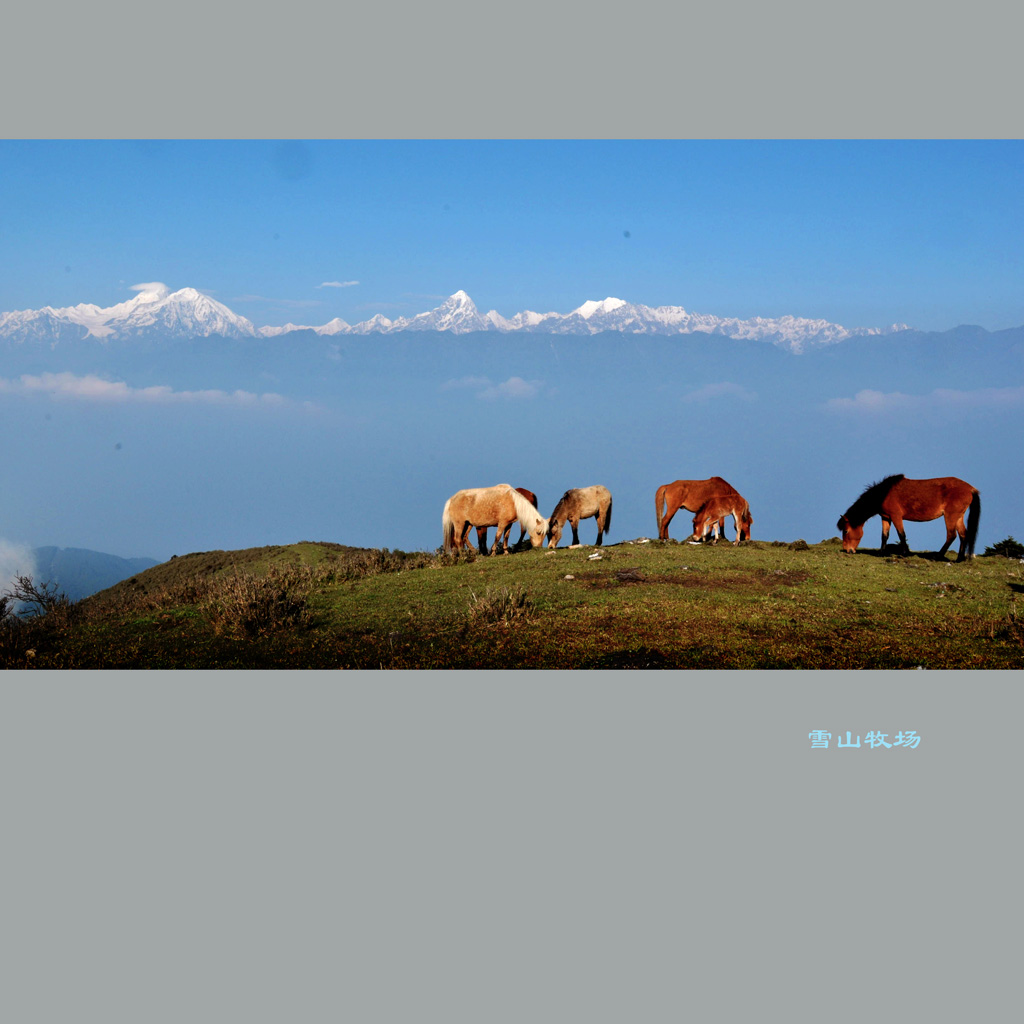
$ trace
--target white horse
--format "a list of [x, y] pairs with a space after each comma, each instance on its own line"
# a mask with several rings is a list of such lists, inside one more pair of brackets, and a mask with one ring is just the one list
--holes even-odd
[[460, 490], [446, 501], [442, 516], [443, 545], [445, 550], [459, 550], [467, 545], [467, 536], [471, 528], [496, 526], [497, 530], [490, 554], [494, 553], [503, 538], [503, 553], [508, 554], [508, 537], [511, 524], [517, 520], [525, 531], [533, 547], [541, 547], [548, 530], [548, 522], [529, 501], [507, 483], [491, 487]]

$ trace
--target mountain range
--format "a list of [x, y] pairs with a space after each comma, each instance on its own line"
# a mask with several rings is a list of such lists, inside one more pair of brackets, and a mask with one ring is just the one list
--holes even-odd
[[771, 343], [795, 353], [840, 342], [852, 337], [890, 334], [911, 329], [905, 324], [849, 328], [823, 320], [790, 316], [742, 319], [689, 312], [680, 306], [645, 306], [610, 297], [600, 301], [590, 300], [568, 313], [523, 311], [507, 318], [493, 310], [482, 315], [466, 292], [459, 289], [436, 308], [410, 317], [388, 318], [380, 314], [352, 326], [338, 317], [321, 326], [289, 325], [258, 327], [226, 306], [191, 287], [172, 292], [163, 284], [138, 285], [138, 294], [128, 301], [104, 308], [91, 304], [0, 313], [0, 337], [17, 342], [36, 340], [52, 342], [91, 338], [103, 341], [159, 334], [171, 338], [221, 337], [234, 338], [268, 338], [309, 331], [321, 336], [443, 332], [457, 335], [482, 332], [581, 335], [615, 332], [622, 334], [672, 336], [698, 333]]

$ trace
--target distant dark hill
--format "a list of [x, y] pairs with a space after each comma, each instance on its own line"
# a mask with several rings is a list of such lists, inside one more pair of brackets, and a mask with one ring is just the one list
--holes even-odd
[[74, 602], [159, 564], [156, 560], [149, 558], [124, 558], [87, 549], [48, 547], [35, 548], [33, 553], [36, 569], [34, 577], [37, 583], [52, 582]]

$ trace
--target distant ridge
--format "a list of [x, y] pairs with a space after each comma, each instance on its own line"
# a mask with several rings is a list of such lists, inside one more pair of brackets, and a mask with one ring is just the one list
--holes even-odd
[[32, 577], [37, 584], [52, 582], [73, 601], [79, 600], [160, 564], [157, 560], [149, 558], [124, 558], [87, 549], [65, 548], [47, 546], [32, 549], [35, 570]]
[[433, 310], [392, 320], [380, 314], [352, 326], [337, 317], [322, 326], [289, 325], [259, 328], [215, 300], [191, 287], [172, 292], [163, 284], [156, 282], [135, 287], [140, 292], [132, 299], [105, 309], [88, 303], [59, 309], [25, 310], [0, 314], [0, 337], [20, 342], [30, 340], [59, 341], [91, 338], [103, 341], [159, 334], [173, 338], [224, 337], [243, 339], [279, 337], [306, 330], [322, 336], [388, 334], [408, 332], [448, 332], [456, 335], [476, 332], [589, 335], [605, 332], [669, 336], [700, 333], [736, 339], [766, 341], [798, 354], [809, 347], [837, 344], [851, 337], [889, 334], [910, 329], [906, 324], [849, 328], [823, 320], [790, 316], [742, 319], [689, 312], [681, 306], [647, 306], [612, 297], [587, 301], [569, 313], [523, 311], [506, 318], [494, 310], [481, 314], [466, 291], [458, 290]]

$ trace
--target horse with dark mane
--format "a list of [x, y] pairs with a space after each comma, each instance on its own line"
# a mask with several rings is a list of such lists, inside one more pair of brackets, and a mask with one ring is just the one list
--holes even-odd
[[445, 502], [442, 517], [443, 545], [445, 550], [459, 550], [466, 545], [470, 528], [496, 526], [497, 530], [491, 552], [495, 552], [504, 533], [504, 553], [508, 553], [507, 539], [512, 523], [518, 520], [525, 529], [533, 547], [542, 546], [549, 524], [528, 501], [507, 483], [491, 487], [460, 490]]
[[[486, 543], [488, 526], [477, 526], [476, 529], [479, 549], [481, 554], [486, 554]], [[518, 487], [514, 489], [521, 495], [527, 499], [535, 509], [539, 509], [537, 496], [531, 491]], [[520, 523], [521, 529], [521, 533], [519, 538], [516, 543], [516, 548], [522, 542], [527, 533], [527, 528]], [[510, 522], [505, 532], [504, 542], [504, 546], [507, 550], [509, 537], [513, 523]]]
[[[722, 495], [738, 495], [735, 489], [721, 477], [716, 476], [705, 480], [679, 480], [660, 486], [656, 493], [656, 515], [659, 539], [668, 540], [668, 526], [676, 512], [681, 508], [696, 513], [712, 498]], [[742, 523], [736, 519], [737, 538], [749, 540], [752, 520]], [[720, 530], [724, 530], [724, 516], [718, 525]]]
[[732, 544], [737, 545], [743, 537], [744, 531], [749, 540], [752, 517], [748, 503], [736, 492], [730, 494], [711, 497], [700, 507], [693, 519], [693, 540], [700, 540], [713, 532], [712, 543], [716, 545], [720, 532], [724, 535], [723, 525], [726, 516], [733, 515], [736, 537]]
[[601, 546], [604, 532], [610, 529], [612, 513], [612, 495], [603, 485], [594, 485], [589, 487], [567, 490], [557, 504], [548, 521], [549, 549], [555, 549], [561, 536], [564, 524], [568, 523], [572, 528], [573, 545], [579, 545], [578, 526], [580, 520], [591, 517], [596, 517], [598, 531], [596, 545]]
[[[895, 526], [900, 540], [898, 553], [909, 554], [903, 521], [920, 522], [931, 521], [944, 516], [947, 533], [946, 540], [937, 555], [943, 559], [955, 536], [959, 535], [960, 542], [957, 563], [973, 556], [980, 516], [980, 494], [976, 488], [962, 480], [954, 477], [911, 480], [901, 474], [888, 477], [868, 487], [838, 520], [837, 527], [842, 535], [842, 551], [854, 554], [863, 535], [863, 523], [874, 515], [882, 516], [881, 552], [885, 551], [891, 524]], [[964, 516], [969, 510], [966, 526]]]

